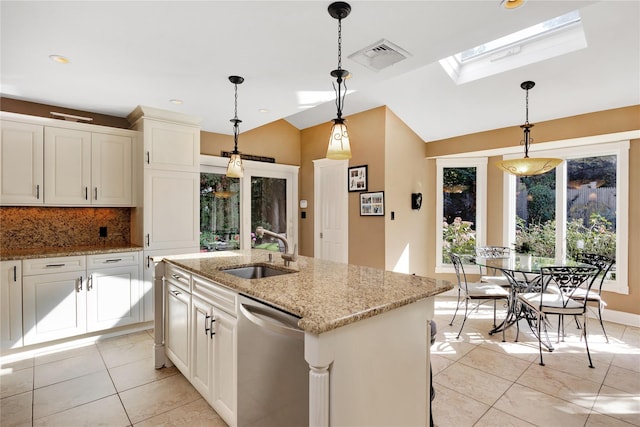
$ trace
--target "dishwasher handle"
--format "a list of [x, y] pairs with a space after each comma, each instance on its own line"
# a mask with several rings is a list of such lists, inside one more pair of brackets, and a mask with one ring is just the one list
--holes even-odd
[[260, 327], [268, 329], [273, 332], [279, 334], [297, 338], [304, 338], [304, 331], [294, 327], [283, 325], [283, 322], [271, 312], [258, 306], [240, 303], [240, 309], [243, 315], [251, 322]]

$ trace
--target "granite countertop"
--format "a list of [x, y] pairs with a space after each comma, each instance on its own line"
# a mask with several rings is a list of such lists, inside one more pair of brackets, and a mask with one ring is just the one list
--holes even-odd
[[[273, 253], [273, 263], [268, 261], [269, 250], [242, 250], [223, 252], [182, 255], [165, 257], [164, 261], [211, 280], [241, 293], [269, 303], [300, 317], [299, 326], [308, 333], [319, 334], [379, 314], [452, 289], [453, 285], [448, 281], [347, 264], [338, 263], [300, 256], [286, 268], [279, 253]], [[267, 263], [276, 268], [296, 271], [294, 273], [259, 279], [242, 279], [219, 270], [233, 266], [240, 266], [255, 263]]]
[[107, 253], [127, 252], [142, 251], [142, 247], [133, 245], [121, 246], [92, 245], [92, 246], [56, 247], [45, 247], [17, 249], [0, 249], [0, 260], [4, 261], [40, 258], [87, 255], [91, 255]]

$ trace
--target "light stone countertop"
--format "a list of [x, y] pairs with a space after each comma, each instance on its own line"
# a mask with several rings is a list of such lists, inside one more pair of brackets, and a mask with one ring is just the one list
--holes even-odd
[[[273, 252], [273, 262], [268, 262], [268, 250], [240, 250], [164, 257], [164, 261], [225, 286], [245, 295], [253, 297], [278, 307], [301, 318], [298, 324], [305, 332], [320, 334], [357, 321], [445, 292], [454, 286], [448, 281], [381, 270], [372, 268], [326, 261], [302, 256], [285, 268], [280, 253]], [[221, 269], [264, 262], [276, 268], [294, 270], [295, 273], [257, 279], [243, 279], [221, 271]]]
[[142, 251], [143, 247], [131, 245], [123, 246], [92, 245], [90, 246], [58, 247], [45, 247], [17, 249], [0, 249], [0, 260], [5, 261], [55, 257], [87, 255], [92, 255], [108, 253], [129, 252]]

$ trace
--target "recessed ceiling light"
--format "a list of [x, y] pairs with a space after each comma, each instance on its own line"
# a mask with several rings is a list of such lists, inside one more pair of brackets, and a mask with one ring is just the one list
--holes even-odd
[[175, 105], [182, 105], [183, 103], [183, 101], [179, 99], [171, 99], [170, 102]]
[[61, 55], [51, 54], [53, 55], [49, 55], [49, 58], [53, 61], [57, 63], [63, 64], [67, 64], [71, 62], [70, 61], [68, 58]]
[[524, 4], [526, 0], [501, 0], [500, 5], [503, 8], [508, 10], [515, 9], [520, 7]]
[[268, 113], [269, 111], [268, 109], [262, 108], [258, 110], [261, 113]]

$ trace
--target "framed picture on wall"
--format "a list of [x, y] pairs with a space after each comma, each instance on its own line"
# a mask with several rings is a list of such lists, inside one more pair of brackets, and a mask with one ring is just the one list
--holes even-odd
[[380, 191], [381, 192], [368, 192], [360, 194], [360, 216], [384, 216], [384, 192]]
[[368, 184], [367, 177], [367, 165], [360, 165], [362, 166], [348, 167], [348, 192], [356, 192], [367, 191]]

